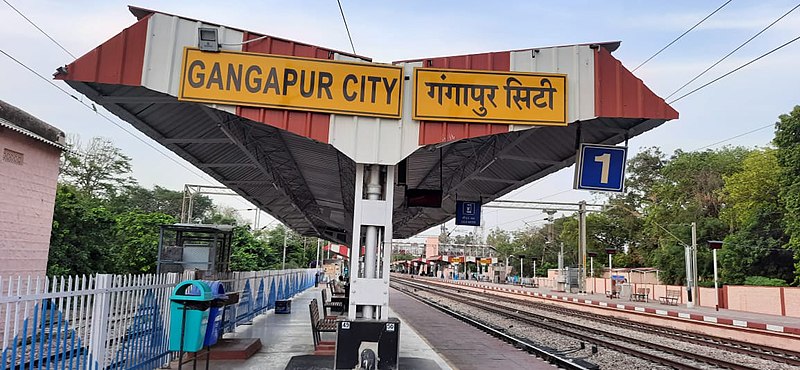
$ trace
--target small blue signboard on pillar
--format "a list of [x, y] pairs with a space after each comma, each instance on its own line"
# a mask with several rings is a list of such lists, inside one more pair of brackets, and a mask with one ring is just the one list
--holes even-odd
[[481, 218], [481, 203], [472, 201], [456, 201], [456, 214], [455, 225], [480, 226]]
[[576, 167], [574, 189], [617, 192], [622, 192], [624, 188], [624, 176], [627, 152], [627, 147], [621, 147], [608, 145], [586, 144], [581, 144]]

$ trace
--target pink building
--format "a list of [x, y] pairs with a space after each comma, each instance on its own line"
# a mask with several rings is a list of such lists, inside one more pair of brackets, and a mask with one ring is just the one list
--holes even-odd
[[430, 237], [426, 238], [425, 245], [425, 257], [430, 258], [435, 257], [439, 255], [439, 241], [438, 237]]
[[0, 276], [37, 275], [45, 275], [47, 265], [60, 157], [65, 141], [64, 133], [56, 128], [19, 109], [0, 100], [0, 162]]

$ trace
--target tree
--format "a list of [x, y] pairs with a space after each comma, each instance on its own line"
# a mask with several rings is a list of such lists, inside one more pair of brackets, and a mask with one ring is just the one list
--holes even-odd
[[202, 223], [207, 224], [230, 225], [239, 225], [244, 223], [232, 207], [214, 205], [211, 209], [211, 213], [206, 217], [202, 219]]
[[511, 239], [511, 235], [506, 231], [499, 228], [491, 229], [487, 238], [487, 244], [494, 247], [497, 251], [499, 258], [504, 258], [509, 255], [513, 254], [513, 245]]
[[114, 272], [113, 248], [115, 237], [114, 232], [115, 221], [114, 216], [110, 213], [101, 200], [78, 190], [73, 185], [65, 184], [59, 184], [56, 195], [47, 271], [48, 275], [65, 275], [103, 273]]
[[[643, 204], [644, 224], [642, 234], [643, 251], [650, 257], [649, 262], [662, 271], [663, 280], [675, 283], [681, 282], [685, 277], [683, 245], [691, 243], [691, 223], [696, 221], [698, 244], [703, 246], [706, 240], [721, 240], [729, 231], [728, 225], [718, 218], [725, 204], [722, 190], [725, 176], [729, 176], [741, 170], [743, 161], [750, 151], [739, 147], [725, 147], [720, 149], [697, 152], [676, 151], [659, 171], [660, 176], [652, 185], [648, 197], [656, 202]], [[708, 248], [699, 248], [698, 253], [698, 276], [707, 277], [714, 272]]]
[[755, 150], [745, 157], [741, 171], [724, 177], [725, 183], [723, 190], [726, 206], [719, 217], [729, 225], [730, 234], [725, 237], [725, 247], [720, 251], [721, 275], [723, 282], [734, 284], [743, 284], [747, 277], [759, 275], [789, 281], [793, 280], [793, 270], [790, 253], [786, 259], [782, 246], [788, 242], [788, 237], [784, 232], [782, 225], [784, 214], [779, 195], [780, 189], [780, 171], [775, 149]]
[[156, 269], [160, 225], [175, 223], [175, 218], [170, 215], [156, 212], [148, 213], [134, 211], [121, 214], [116, 217], [116, 249], [115, 253], [116, 263], [115, 269], [117, 273], [137, 274], [144, 273], [154, 273]]
[[130, 158], [127, 156], [108, 139], [100, 137], [95, 137], [87, 145], [81, 145], [78, 139], [69, 144], [70, 150], [65, 152], [62, 164], [61, 174], [63, 181], [74, 185], [77, 190], [93, 195], [107, 198], [115, 195], [118, 190], [134, 185], [136, 181], [128, 175], [131, 171]]
[[[118, 194], [111, 199], [111, 204], [121, 212], [136, 211], [147, 213], [156, 212], [166, 214], [172, 216], [178, 221], [181, 217], [184, 192], [172, 190], [156, 185], [151, 190], [138, 185], [132, 186], [127, 186], [119, 191]], [[213, 211], [213, 204], [210, 198], [201, 194], [194, 195], [193, 206], [193, 216], [202, 219], [211, 218]]]
[[647, 148], [630, 159], [627, 164], [626, 178], [627, 196], [630, 202], [638, 209], [642, 202], [655, 203], [657, 200], [652, 190], [656, 184], [663, 180], [663, 176], [661, 172], [667, 161], [664, 155], [659, 148], [655, 147]]
[[789, 235], [789, 240], [785, 247], [794, 250], [795, 266], [795, 277], [794, 284], [800, 284], [800, 106], [796, 106], [789, 114], [781, 115], [776, 125], [775, 137], [773, 142], [777, 148], [776, 156], [781, 169], [780, 184], [780, 199], [786, 209], [783, 219], [784, 224]]
[[253, 271], [274, 268], [279, 268], [280, 258], [276, 249], [267, 242], [266, 235], [260, 231], [252, 232], [249, 225], [234, 227], [232, 239], [232, 252], [230, 262], [230, 267], [232, 271]]

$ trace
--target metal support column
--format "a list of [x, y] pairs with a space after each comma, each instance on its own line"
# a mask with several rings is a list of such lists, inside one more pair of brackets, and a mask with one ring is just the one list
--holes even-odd
[[[386, 320], [388, 311], [389, 269], [391, 261], [392, 212], [393, 208], [395, 167], [370, 164], [356, 164], [354, 215], [350, 257], [350, 291], [348, 313], [348, 320], [355, 320], [359, 307], [361, 307], [364, 319]], [[361, 246], [364, 246], [363, 266], [361, 260]]]
[[580, 201], [579, 205], [579, 257], [578, 266], [580, 275], [579, 284], [579, 292], [584, 293], [586, 292], [586, 276], [587, 240], [586, 215], [587, 211], [586, 209], [586, 201]]

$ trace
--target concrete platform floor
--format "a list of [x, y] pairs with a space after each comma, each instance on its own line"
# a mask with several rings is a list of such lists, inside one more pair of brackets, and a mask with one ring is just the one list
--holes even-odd
[[[314, 298], [321, 299], [320, 287], [310, 289], [295, 296], [292, 300], [292, 313], [287, 315], [283, 314], [277, 315], [272, 311], [258, 317], [254, 320], [252, 325], [245, 325], [238, 327], [236, 332], [227, 334], [226, 337], [248, 338], [253, 337], [260, 338], [263, 346], [257, 353], [247, 360], [243, 361], [229, 360], [215, 360], [210, 362], [210, 369], [217, 370], [283, 370], [294, 356], [310, 355], [314, 352], [308, 307], [310, 300]], [[422, 360], [431, 369], [451, 370], [451, 368], [441, 356], [409, 325], [400, 317], [401, 322], [400, 343], [400, 357], [418, 363]], [[335, 333], [321, 333], [323, 341], [330, 340], [335, 340]], [[201, 369], [205, 369], [205, 363], [199, 360], [197, 366]], [[192, 364], [184, 364], [184, 369], [190, 369]], [[391, 318], [397, 316], [390, 311]]]

